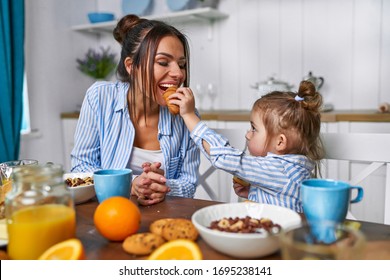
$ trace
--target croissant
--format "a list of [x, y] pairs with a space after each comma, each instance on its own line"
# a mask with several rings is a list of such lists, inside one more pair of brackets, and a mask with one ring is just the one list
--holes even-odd
[[175, 93], [177, 89], [177, 87], [170, 87], [164, 92], [163, 96], [164, 100], [165, 100], [169, 110], [171, 114], [175, 115], [179, 113], [180, 109], [178, 105], [174, 104], [171, 104], [169, 99], [168, 98], [171, 94]]

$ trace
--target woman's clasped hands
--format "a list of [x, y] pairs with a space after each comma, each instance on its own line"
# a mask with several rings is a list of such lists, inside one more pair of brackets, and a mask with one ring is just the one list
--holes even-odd
[[165, 199], [166, 194], [170, 191], [169, 187], [165, 185], [167, 181], [164, 175], [164, 171], [160, 168], [162, 163], [158, 162], [151, 163], [146, 161], [142, 166], [143, 170], [143, 173], [134, 179], [132, 185], [132, 194], [138, 196], [138, 203], [142, 205], [150, 205], [161, 202]]

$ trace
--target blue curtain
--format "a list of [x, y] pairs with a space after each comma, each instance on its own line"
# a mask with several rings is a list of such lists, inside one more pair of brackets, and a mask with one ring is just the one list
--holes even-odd
[[23, 85], [24, 63], [24, 0], [1, 0], [0, 11], [0, 162], [18, 159], [20, 144], [20, 133], [22, 121], [23, 103]]

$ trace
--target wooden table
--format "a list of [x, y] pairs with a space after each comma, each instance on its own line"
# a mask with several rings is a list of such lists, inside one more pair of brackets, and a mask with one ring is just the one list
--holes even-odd
[[[95, 200], [76, 206], [77, 220], [77, 236], [82, 242], [86, 251], [86, 258], [90, 260], [100, 260], [109, 259], [113, 260], [132, 259], [145, 259], [145, 257], [139, 257], [126, 253], [122, 248], [122, 242], [110, 242], [100, 235], [95, 228], [93, 221], [93, 214], [98, 204]], [[157, 219], [164, 218], [182, 218], [191, 219], [192, 214], [197, 210], [207, 206], [219, 203], [220, 202], [167, 196], [164, 202], [150, 206], [139, 206], [142, 217], [139, 232], [148, 232], [150, 223]], [[389, 254], [384, 257], [390, 257], [390, 225], [386, 225], [366, 222], [361, 222], [361, 231], [365, 234], [368, 241], [367, 252], [367, 258], [383, 258], [383, 252], [378, 255], [378, 250], [382, 250], [386, 255], [387, 249]], [[203, 258], [207, 260], [228, 260], [232, 258], [216, 251], [209, 246], [199, 237], [197, 241], [203, 254]], [[277, 252], [262, 259], [281, 259], [280, 253]], [[135, 196], [130, 199], [136, 203]]]

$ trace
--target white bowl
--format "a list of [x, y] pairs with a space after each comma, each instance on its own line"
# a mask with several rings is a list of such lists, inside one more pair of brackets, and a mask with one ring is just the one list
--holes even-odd
[[[91, 199], [96, 195], [93, 183], [92, 185], [88, 185], [71, 187], [67, 186], [71, 193], [75, 204], [79, 204], [87, 201]], [[69, 178], [81, 178], [92, 177], [93, 179], [93, 173], [66, 173], [68, 174], [64, 174], [63, 179], [65, 180]]]
[[238, 203], [227, 203], [214, 205], [203, 208], [195, 212], [192, 216], [192, 221], [202, 238], [209, 245], [215, 249], [225, 254], [238, 258], [245, 259], [262, 257], [274, 253], [280, 248], [279, 241], [279, 234], [272, 235], [255, 233], [236, 233], [224, 232], [210, 229], [209, 227], [212, 221], [219, 220], [223, 218], [233, 218], [237, 217], [242, 218], [248, 216], [256, 219], [267, 218], [280, 225], [283, 230], [300, 225], [301, 223], [301, 218], [299, 214], [287, 208], [268, 204], [262, 204], [250, 202], [240, 202]]

